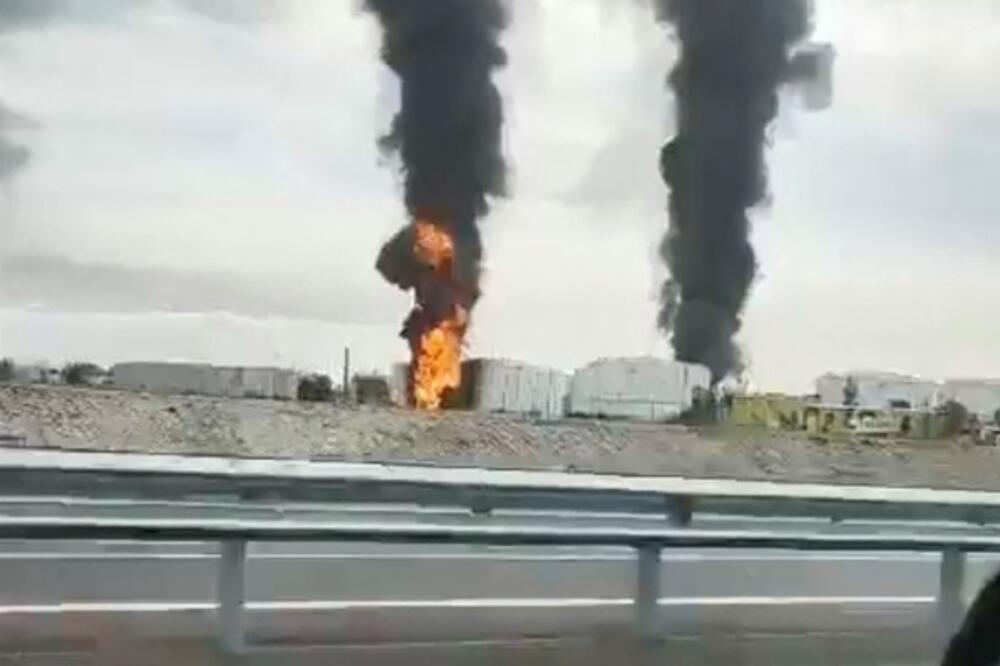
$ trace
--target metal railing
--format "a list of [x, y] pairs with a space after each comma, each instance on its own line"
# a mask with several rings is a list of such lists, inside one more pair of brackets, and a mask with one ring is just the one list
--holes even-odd
[[909, 488], [892, 488], [510, 470], [290, 460], [238, 459], [0, 449], [0, 539], [118, 539], [219, 541], [222, 545], [218, 579], [219, 639], [227, 650], [239, 650], [243, 644], [246, 550], [248, 541], [357, 541], [411, 543], [475, 543], [499, 545], [622, 545], [637, 551], [635, 606], [637, 628], [646, 637], [661, 631], [657, 604], [661, 551], [666, 548], [770, 548], [804, 550], [941, 552], [937, 614], [945, 627], [955, 626], [961, 617], [966, 552], [1000, 552], [1000, 493]]

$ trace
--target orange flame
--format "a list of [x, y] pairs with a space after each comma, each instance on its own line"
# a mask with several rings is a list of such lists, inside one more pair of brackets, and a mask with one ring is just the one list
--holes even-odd
[[426, 221], [419, 220], [414, 224], [415, 234], [415, 245], [414, 250], [417, 257], [436, 270], [440, 270], [452, 259], [454, 250], [452, 239], [445, 229]]
[[[430, 410], [440, 409], [445, 390], [458, 388], [461, 381], [461, 348], [468, 317], [466, 310], [456, 303], [452, 316], [442, 321], [432, 328], [422, 333], [413, 371], [413, 395], [415, 404], [418, 408]], [[445, 279], [450, 279], [449, 271], [454, 251], [453, 241], [446, 229], [425, 221], [419, 220], [414, 223], [414, 251], [417, 258], [424, 262]]]
[[461, 381], [461, 349], [467, 316], [462, 306], [455, 306], [454, 316], [444, 320], [421, 336], [419, 352], [413, 374], [413, 393], [416, 406], [421, 409], [436, 410], [440, 408], [444, 392], [449, 389], [457, 389]]

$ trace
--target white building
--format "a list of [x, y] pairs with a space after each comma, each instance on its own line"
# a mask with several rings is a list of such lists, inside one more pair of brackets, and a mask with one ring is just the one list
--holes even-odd
[[665, 360], [653, 357], [602, 359], [591, 363], [576, 371], [570, 383], [568, 412], [572, 415], [618, 417], [652, 421], [659, 421], [675, 418], [691, 407], [696, 388], [709, 389], [711, 382], [710, 371], [702, 365]]
[[130, 362], [113, 365], [111, 369], [112, 385], [124, 388], [162, 393], [196, 394], [235, 397], [296, 398], [299, 374], [292, 370], [273, 367], [219, 367], [206, 364], [155, 362]]
[[51, 367], [44, 363], [38, 363], [34, 364], [15, 364], [14, 369], [14, 380], [21, 383], [32, 384], [60, 384], [64, 383], [61, 371], [57, 368]]
[[944, 400], [954, 400], [962, 404], [982, 421], [992, 422], [996, 413], [1000, 408], [1000, 379], [951, 379], [945, 381], [942, 392]]
[[905, 403], [914, 408], [936, 407], [941, 401], [941, 385], [937, 382], [913, 376], [887, 372], [869, 371], [855, 371], [842, 374], [826, 373], [815, 380], [816, 391], [822, 404], [833, 405], [842, 405], [845, 401], [845, 389], [849, 378], [854, 381], [857, 391], [855, 403], [860, 406], [884, 408], [897, 404]]

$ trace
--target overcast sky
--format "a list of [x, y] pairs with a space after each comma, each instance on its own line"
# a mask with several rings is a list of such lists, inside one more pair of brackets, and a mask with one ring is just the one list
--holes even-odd
[[[28, 167], [0, 188], [0, 353], [29, 361], [171, 359], [250, 364], [274, 363], [338, 372], [342, 345], [351, 344], [360, 368], [383, 368], [407, 354], [397, 334], [409, 297], [383, 282], [372, 266], [380, 244], [404, 221], [398, 177], [379, 157], [374, 141], [393, 115], [398, 94], [394, 77], [378, 62], [378, 26], [353, 3], [311, 0], [38, 0], [63, 12], [0, 26], [0, 100], [38, 125], [14, 137], [34, 153]], [[770, 149], [772, 204], [754, 213], [754, 237], [761, 265], [741, 336], [757, 387], [801, 390], [826, 369], [875, 368], [935, 376], [1000, 375], [1000, 219], [1000, 11], [991, 0], [817, 0], [815, 39], [835, 44], [834, 106], [810, 113], [786, 96]], [[507, 119], [504, 137], [512, 174], [512, 193], [484, 222], [488, 272], [470, 338], [471, 351], [571, 369], [596, 357], [670, 352], [654, 325], [657, 285], [664, 275], [654, 251], [666, 223], [664, 187], [656, 175], [657, 150], [670, 131], [670, 97], [662, 84], [675, 54], [669, 35], [644, 4], [595, 0], [517, 0], [505, 38], [510, 64], [500, 77]]]

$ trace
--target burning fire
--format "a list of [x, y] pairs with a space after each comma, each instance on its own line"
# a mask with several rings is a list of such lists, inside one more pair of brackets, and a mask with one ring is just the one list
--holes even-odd
[[[445, 390], [458, 388], [461, 381], [461, 347], [468, 320], [467, 310], [458, 304], [454, 304], [452, 314], [422, 333], [413, 359], [412, 388], [414, 403], [418, 408], [432, 410], [440, 409]], [[414, 252], [417, 258], [431, 268], [435, 274], [445, 280], [451, 281], [451, 266], [454, 254], [453, 241], [447, 230], [430, 222], [419, 220], [414, 223]]]
[[453, 242], [446, 230], [429, 222], [418, 220], [414, 225], [415, 234], [414, 251], [418, 259], [427, 264], [437, 272], [442, 272], [452, 260], [454, 252]]
[[467, 313], [461, 306], [456, 305], [454, 316], [443, 321], [433, 328], [423, 333], [420, 340], [420, 346], [413, 373], [413, 393], [415, 405], [420, 409], [436, 410], [440, 408], [445, 390], [458, 388], [461, 381], [461, 345], [466, 326]]

